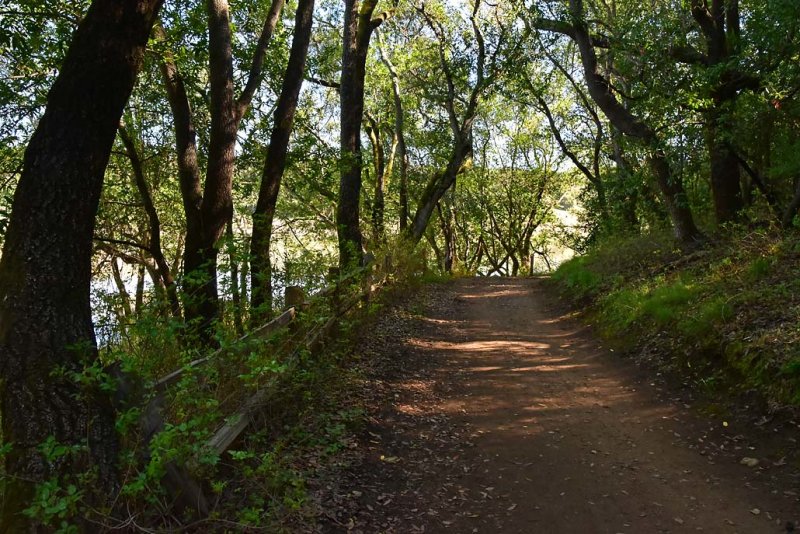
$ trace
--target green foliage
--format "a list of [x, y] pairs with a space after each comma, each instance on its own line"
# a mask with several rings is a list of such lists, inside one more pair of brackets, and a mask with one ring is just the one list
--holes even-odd
[[696, 304], [697, 288], [682, 280], [678, 280], [673, 283], [660, 283], [656, 280], [649, 289], [646, 284], [635, 287], [626, 286], [611, 291], [598, 299], [598, 311], [604, 331], [613, 336], [625, 335], [629, 328], [638, 322], [647, 321], [660, 328], [673, 326], [685, 317]]
[[800, 303], [797, 292], [800, 287], [794, 272], [798, 236], [793, 234], [783, 236], [772, 231], [749, 232], [741, 227], [716, 243], [683, 255], [653, 245], [650, 236], [631, 241], [613, 241], [565, 264], [554, 274], [553, 279], [564, 292], [584, 304], [590, 300], [589, 313], [602, 334], [617, 344], [634, 352], [645, 346], [649, 353], [657, 351], [657, 365], [687, 374], [708, 392], [718, 392], [724, 388], [736, 391], [754, 389], [778, 404], [799, 404], [800, 354], [797, 349], [800, 332], [795, 326]]
[[701, 343], [704, 338], [711, 342], [716, 338], [715, 329], [733, 319], [734, 313], [733, 308], [725, 296], [720, 295], [712, 298], [702, 303], [687, 315], [680, 319], [677, 325], [679, 329], [687, 338], [696, 340]]
[[82, 493], [73, 483], [64, 487], [58, 479], [51, 479], [36, 486], [35, 496], [29, 507], [22, 512], [43, 525], [53, 528], [56, 533], [71, 534], [79, 532], [78, 527], [70, 522], [79, 516]]
[[603, 322], [603, 330], [609, 332], [624, 332], [642, 315], [642, 306], [644, 299], [640, 290], [636, 289], [620, 289], [612, 292], [602, 298]]
[[589, 269], [589, 260], [584, 257], [577, 257], [560, 265], [558, 269], [553, 273], [553, 278], [561, 283], [572, 294], [578, 298], [582, 298], [589, 297], [599, 289], [601, 281], [601, 276]]
[[642, 314], [650, 317], [658, 324], [662, 326], [673, 322], [681, 315], [686, 312], [697, 291], [691, 287], [687, 287], [681, 279], [671, 284], [665, 285], [659, 285], [647, 294], [642, 304], [641, 310]]
[[752, 281], [758, 281], [764, 278], [768, 274], [771, 269], [771, 262], [769, 258], [760, 257], [752, 261], [747, 271], [747, 277]]
[[[85, 504], [83, 500], [85, 489], [92, 479], [92, 471], [80, 475], [68, 474], [62, 477], [53, 477], [43, 482], [36, 484], [34, 497], [27, 507], [21, 511], [24, 515], [49, 528], [56, 532], [70, 534], [78, 532], [77, 522], [85, 512]], [[54, 436], [49, 436], [38, 448], [45, 461], [51, 465], [61, 465], [74, 459], [85, 451], [86, 447], [82, 445], [70, 445], [59, 443]]]

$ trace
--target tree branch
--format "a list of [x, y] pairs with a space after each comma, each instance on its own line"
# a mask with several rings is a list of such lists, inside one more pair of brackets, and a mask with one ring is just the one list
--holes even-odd
[[709, 64], [709, 60], [707, 56], [693, 47], [686, 45], [676, 45], [668, 47], [668, 52], [669, 56], [678, 61], [685, 64], [698, 64], [708, 66]]
[[308, 81], [313, 84], [329, 88], [337, 89], [335, 90], [340, 91], [341, 85], [339, 82], [326, 80], [309, 76], [309, 77], [304, 78]]
[[147, 252], [152, 255], [150, 247], [144, 245], [133, 241], [115, 239], [96, 236], [92, 239], [97, 242], [121, 245], [133, 247]]
[[267, 48], [270, 42], [281, 13], [285, 0], [273, 0], [270, 7], [255, 49], [246, 85], [236, 102], [237, 117], [241, 120], [248, 108], [251, 102], [255, 92], [261, 83], [263, 78], [263, 66]]
[[[574, 40], [576, 37], [576, 28], [572, 25], [566, 22], [550, 19], [537, 19], [533, 22], [532, 27], [539, 30], [557, 33], [567, 36]], [[591, 34], [590, 38], [592, 46], [599, 48], [607, 49], [611, 47], [610, 39], [606, 36], [595, 34]]]

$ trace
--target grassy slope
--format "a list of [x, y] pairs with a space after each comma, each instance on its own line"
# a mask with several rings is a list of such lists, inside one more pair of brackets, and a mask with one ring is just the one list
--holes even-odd
[[764, 231], [732, 233], [693, 253], [682, 256], [667, 236], [651, 236], [605, 243], [589, 254], [563, 264], [553, 276], [558, 286], [576, 302], [585, 305], [591, 319], [602, 335], [619, 348], [652, 360], [659, 366], [689, 377], [696, 383], [714, 390], [725, 389], [730, 393], [755, 391], [768, 401], [771, 408], [800, 405], [800, 260], [800, 234], [780, 235]]

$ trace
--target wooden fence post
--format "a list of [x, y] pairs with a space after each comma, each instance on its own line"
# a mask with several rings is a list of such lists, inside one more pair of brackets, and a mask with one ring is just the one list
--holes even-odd
[[299, 286], [289, 286], [285, 288], [284, 299], [284, 309], [287, 310], [293, 306], [298, 313], [306, 301], [305, 290]]

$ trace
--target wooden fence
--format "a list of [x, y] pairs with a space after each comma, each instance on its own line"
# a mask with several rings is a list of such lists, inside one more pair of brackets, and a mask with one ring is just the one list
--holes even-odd
[[[245, 398], [232, 413], [223, 419], [215, 433], [200, 449], [199, 455], [223, 455], [256, 420], [256, 414], [279, 390], [281, 379], [296, 368], [303, 353], [319, 351], [341, 319], [358, 308], [360, 303], [366, 302], [388, 282], [387, 263], [379, 267], [372, 263], [341, 278], [303, 302], [296, 302], [277, 317], [246, 335], [230, 346], [218, 350], [207, 356], [195, 360], [163, 376], [154, 383], [152, 394], [143, 411], [140, 425], [143, 439], [144, 461], [149, 460], [149, 445], [155, 435], [165, 429], [167, 422], [165, 412], [169, 390], [186, 375], [204, 366], [225, 360], [226, 365], [234, 364], [229, 359], [249, 351], [255, 341], [268, 339], [295, 326], [290, 342], [284, 347], [283, 372], [277, 373]], [[166, 473], [161, 482], [170, 496], [173, 508], [193, 511], [202, 518], [209, 514], [210, 508], [202, 483], [193, 477], [186, 465], [171, 462], [166, 465]], [[328, 310], [322, 321], [306, 324], [296, 324], [306, 310], [315, 310], [321, 306]]]

